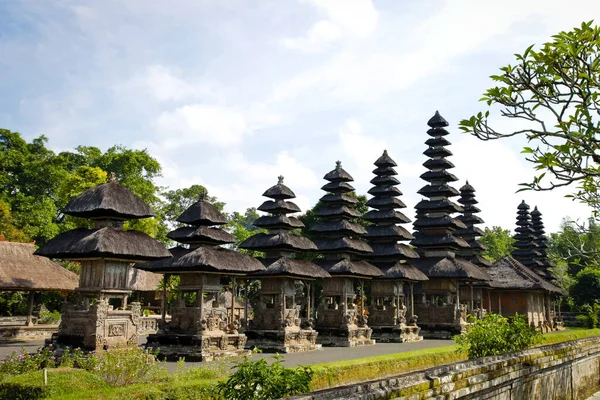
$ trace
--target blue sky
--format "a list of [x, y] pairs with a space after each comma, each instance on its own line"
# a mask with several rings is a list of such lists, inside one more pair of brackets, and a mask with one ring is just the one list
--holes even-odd
[[[513, 229], [518, 204], [522, 198], [541, 209], [548, 230], [557, 230], [562, 217], [585, 218], [590, 210], [563, 197], [567, 191], [515, 194], [519, 183], [530, 180], [533, 170], [520, 153], [523, 140], [483, 142], [458, 132], [457, 123], [483, 108], [477, 100], [492, 83], [489, 77], [530, 44], [546, 42], [553, 34], [600, 16], [600, 1], [571, 0], [567, 8], [564, 1], [536, 0], [491, 2], [478, 0], [254, 0], [177, 0], [1, 1], [0, 7], [0, 127], [21, 132], [28, 140], [41, 134], [48, 135], [52, 149], [59, 151], [83, 144], [104, 148], [119, 143], [132, 148], [145, 148], [162, 163], [164, 169], [160, 184], [175, 188], [201, 184], [227, 204], [227, 212], [260, 205], [262, 192], [281, 175], [298, 196], [300, 208], [311, 207], [321, 195], [322, 176], [333, 168], [337, 159], [354, 178], [359, 193], [368, 191], [373, 163], [385, 148], [397, 162], [408, 217], [414, 217], [413, 206], [421, 199], [415, 192], [425, 184], [418, 178], [423, 171], [427, 121], [437, 109], [451, 124], [450, 142], [458, 189], [466, 179], [475, 187], [485, 223]], [[506, 121], [496, 120], [498, 126], [508, 128]]]

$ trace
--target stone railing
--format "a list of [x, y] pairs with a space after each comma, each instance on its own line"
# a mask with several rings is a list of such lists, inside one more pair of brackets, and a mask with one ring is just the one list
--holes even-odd
[[146, 316], [140, 317], [139, 321], [138, 330], [138, 334], [142, 334], [155, 333], [159, 330], [159, 322], [162, 316], [158, 315], [152, 315], [150, 316]]
[[423, 371], [406, 374], [369, 382], [325, 390], [288, 398], [297, 400], [366, 399], [497, 399], [538, 399], [542, 400], [583, 399], [592, 394], [600, 388], [600, 336], [531, 349], [500, 356], [487, 357], [470, 361], [456, 363]]

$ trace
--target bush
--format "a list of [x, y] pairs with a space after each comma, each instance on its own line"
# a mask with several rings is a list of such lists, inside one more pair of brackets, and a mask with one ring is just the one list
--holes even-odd
[[61, 318], [61, 313], [58, 311], [54, 311], [50, 312], [46, 311], [47, 312], [41, 312], [39, 313], [39, 317], [37, 323], [40, 324], [55, 325], [59, 323]]
[[588, 304], [584, 304], [579, 310], [584, 314], [575, 316], [577, 320], [582, 321], [587, 328], [591, 329], [595, 328], [599, 326], [599, 320], [598, 316], [600, 312], [600, 306], [597, 302], [592, 305]]
[[138, 347], [118, 347], [120, 348], [111, 349], [98, 356], [99, 361], [93, 371], [103, 378], [110, 386], [122, 386], [144, 382], [154, 382], [168, 378], [169, 375], [163, 363], [157, 360], [155, 353]]
[[20, 354], [15, 351], [0, 361], [0, 378], [5, 378], [45, 368], [53, 368], [56, 364], [56, 358], [50, 347], [45, 347], [40, 349], [35, 353], [31, 354], [27, 353], [23, 347]]
[[479, 320], [469, 316], [469, 321], [471, 325], [467, 327], [467, 331], [461, 335], [454, 336], [460, 351], [465, 351], [470, 359], [506, 353], [526, 349], [541, 341], [542, 334], [528, 325], [527, 320], [524, 315], [515, 314], [510, 320], [498, 314], [488, 313], [484, 318]]
[[246, 357], [233, 368], [236, 370], [226, 381], [218, 383], [218, 392], [225, 398], [229, 400], [261, 400], [276, 399], [292, 395], [308, 392], [313, 373], [312, 369], [308, 367], [286, 368], [281, 364], [283, 356], [274, 356], [275, 361], [270, 365], [263, 359], [251, 361]]

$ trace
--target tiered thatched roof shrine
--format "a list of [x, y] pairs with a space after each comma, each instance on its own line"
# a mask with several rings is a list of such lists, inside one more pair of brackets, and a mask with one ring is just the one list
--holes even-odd
[[537, 245], [534, 241], [534, 236], [531, 221], [531, 217], [529, 213], [530, 206], [523, 201], [518, 205], [516, 228], [516, 233], [514, 236], [515, 241], [513, 245], [516, 249], [512, 252], [512, 256], [527, 267], [537, 270], [542, 264], [539, 260], [541, 256], [537, 249]]
[[258, 303], [254, 309], [254, 317], [250, 326], [246, 331], [250, 347], [256, 346], [263, 350], [271, 350], [288, 353], [310, 351], [320, 349], [321, 345], [316, 344], [317, 332], [312, 328], [314, 304], [314, 280], [329, 277], [328, 273], [311, 261], [294, 258], [299, 253], [316, 251], [318, 247], [308, 238], [292, 233], [293, 230], [304, 227], [302, 222], [289, 214], [300, 212], [299, 206], [289, 200], [296, 197], [293, 191], [283, 183], [283, 177], [279, 176], [277, 184], [266, 190], [262, 195], [270, 199], [259, 206], [258, 210], [269, 213], [255, 220], [254, 225], [267, 230], [267, 233], [259, 233], [250, 237], [240, 244], [240, 248], [262, 252], [266, 255], [262, 262], [268, 268], [253, 276], [262, 280]]
[[241, 324], [235, 317], [234, 302], [231, 311], [227, 310], [224, 305], [219, 303], [219, 294], [223, 287], [222, 278], [230, 278], [234, 294], [236, 290], [236, 277], [244, 276], [264, 269], [263, 265], [252, 257], [219, 246], [235, 242], [234, 237], [219, 227], [228, 220], [203, 196], [200, 200], [193, 204], [178, 217], [177, 221], [189, 225], [178, 228], [168, 234], [169, 238], [190, 246], [189, 250], [179, 247], [172, 248], [173, 259], [147, 264], [141, 267], [147, 270], [167, 274], [175, 274], [180, 275], [179, 298], [171, 310], [171, 321], [155, 334], [148, 337], [148, 347], [158, 348], [161, 354], [168, 358], [186, 357], [186, 359], [209, 360], [216, 358], [242, 355], [248, 352], [244, 350], [246, 336], [238, 332]]
[[[369, 324], [373, 331], [373, 338], [379, 341], [403, 342], [421, 340], [414, 312], [414, 303], [412, 282], [423, 281], [428, 279], [423, 273], [406, 261], [411, 259], [420, 258], [418, 254], [406, 244], [399, 242], [413, 240], [412, 235], [400, 225], [411, 221], [406, 216], [397, 210], [407, 207], [398, 197], [402, 194], [397, 187], [400, 182], [394, 177], [398, 173], [393, 169], [397, 165], [384, 149], [384, 154], [375, 161], [376, 168], [373, 172], [376, 176], [370, 182], [375, 186], [367, 192], [373, 196], [366, 204], [374, 209], [365, 214], [362, 218], [373, 224], [367, 227], [367, 232], [364, 236], [374, 251], [367, 256], [370, 262], [383, 272], [385, 276], [373, 280], [371, 284], [371, 301], [369, 305]], [[409, 322], [406, 317], [407, 309], [404, 286], [410, 281]]]
[[454, 235], [455, 230], [468, 228], [458, 219], [452, 217], [452, 214], [464, 210], [449, 198], [458, 196], [459, 192], [448, 184], [458, 179], [447, 170], [455, 166], [445, 158], [453, 154], [445, 147], [451, 144], [445, 137], [450, 133], [445, 129], [449, 123], [437, 112], [428, 122], [430, 129], [426, 132], [432, 137], [425, 142], [429, 147], [424, 153], [429, 158], [423, 165], [429, 170], [420, 177], [429, 183], [417, 192], [429, 199], [418, 202], [416, 209], [422, 212], [413, 225], [419, 232], [411, 243], [421, 251], [421, 258], [414, 261], [418, 267], [430, 280], [423, 283], [421, 300], [416, 308], [423, 328], [427, 324], [427, 330], [438, 330], [460, 332], [466, 323], [464, 307], [459, 303], [459, 281], [486, 281], [489, 277], [473, 263], [456, 257], [457, 251], [470, 248], [469, 244], [463, 239]]
[[[317, 326], [320, 336], [320, 340], [324, 345], [343, 346], [354, 346], [375, 344], [371, 338], [372, 330], [368, 327], [364, 304], [365, 297], [363, 280], [384, 275], [375, 265], [355, 259], [372, 253], [372, 248], [360, 239], [366, 232], [365, 228], [357, 222], [360, 215], [353, 207], [358, 200], [350, 194], [355, 189], [349, 184], [354, 180], [342, 167], [339, 160], [335, 169], [323, 176], [328, 183], [321, 188], [328, 193], [322, 197], [315, 213], [321, 220], [313, 225], [311, 232], [319, 238], [314, 241], [319, 251], [325, 258], [314, 261], [328, 271], [332, 278], [323, 281], [323, 300], [318, 309]], [[355, 280], [360, 281], [361, 304], [356, 304]]]
[[[88, 302], [78, 306], [68, 304], [64, 307], [59, 332], [53, 336], [53, 341], [59, 345], [79, 346], [89, 350], [96, 350], [127, 343], [137, 344], [139, 319], [141, 315], [141, 304], [133, 303], [127, 308], [127, 298], [132, 289], [131, 285], [132, 263], [136, 262], [157, 260], [170, 257], [170, 254], [162, 244], [142, 232], [123, 229], [124, 220], [154, 217], [152, 209], [133, 193], [116, 182], [112, 173], [109, 182], [95, 187], [86, 191], [69, 202], [63, 210], [65, 214], [77, 217], [91, 219], [95, 225], [92, 229], [82, 228], [71, 230], [57, 236], [38, 249], [34, 254], [52, 258], [80, 261], [81, 269], [77, 292], [85, 297], [98, 299], [93, 306], [88, 307]], [[109, 303], [109, 298], [120, 298], [122, 302], [122, 310], [115, 310]]]
[[536, 255], [535, 260], [539, 262], [539, 267], [535, 268], [535, 271], [543, 277], [550, 280], [555, 279], [554, 274], [548, 269], [552, 266], [548, 259], [547, 252], [547, 239], [545, 235], [545, 228], [542, 219], [542, 215], [536, 205], [530, 214], [531, 218], [531, 225], [533, 236], [533, 242], [539, 256]]

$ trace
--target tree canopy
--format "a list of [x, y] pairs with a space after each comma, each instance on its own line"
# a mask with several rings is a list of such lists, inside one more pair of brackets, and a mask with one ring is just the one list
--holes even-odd
[[482, 255], [490, 261], [494, 262], [506, 256], [510, 255], [514, 248], [512, 245], [514, 241], [510, 230], [497, 226], [490, 228], [486, 227], [484, 230], [484, 235], [478, 240], [482, 243], [485, 244], [488, 248]]
[[[484, 141], [523, 135], [530, 143], [523, 151], [534, 165], [537, 173], [532, 182], [522, 183], [523, 189], [550, 190], [560, 186], [575, 184], [576, 188], [571, 196], [592, 206], [596, 211], [600, 211], [600, 140], [599, 136], [600, 122], [599, 86], [600, 82], [600, 28], [591, 22], [586, 22], [573, 30], [556, 34], [537, 51], [532, 44], [521, 54], [516, 54], [516, 63], [500, 68], [500, 74], [490, 76], [498, 85], [487, 90], [482, 99], [493, 111], [488, 109], [460, 122], [461, 129]], [[500, 115], [520, 123], [516, 130], [504, 132], [493, 127], [489, 120], [497, 114], [497, 108]]]

